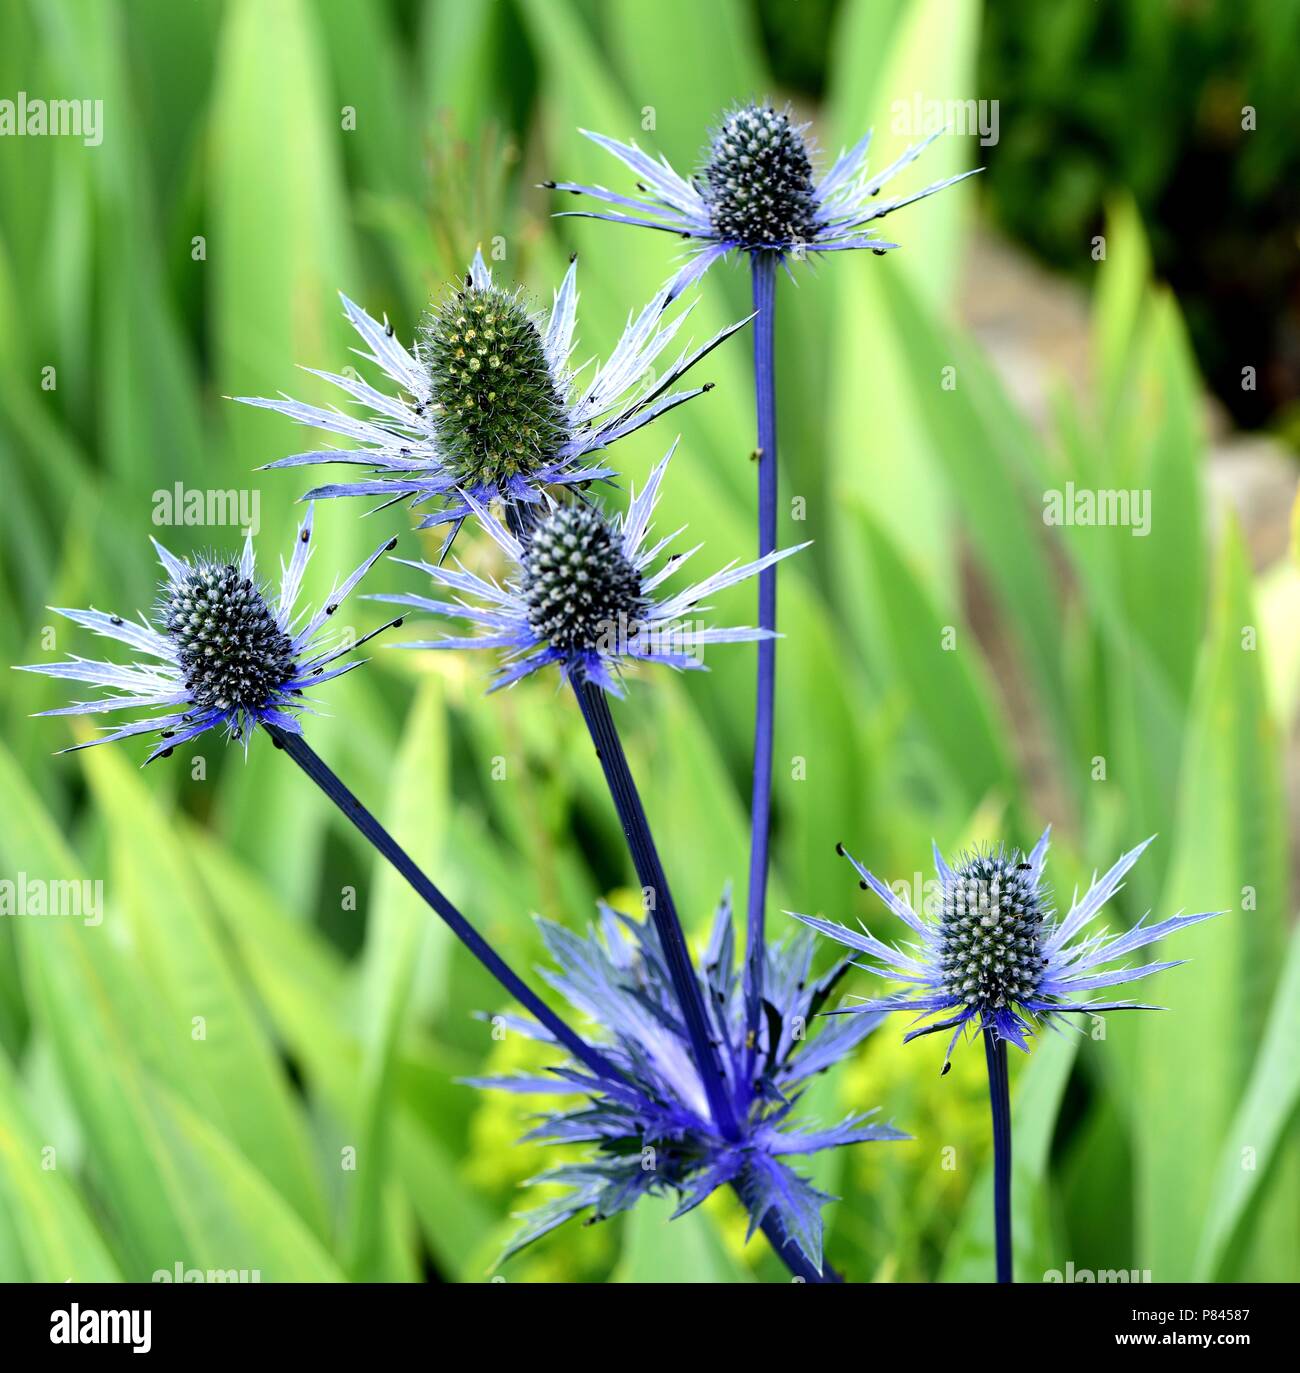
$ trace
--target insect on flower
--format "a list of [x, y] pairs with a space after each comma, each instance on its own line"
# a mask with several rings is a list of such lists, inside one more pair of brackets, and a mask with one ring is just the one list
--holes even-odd
[[149, 733], [161, 737], [146, 763], [217, 727], [246, 747], [256, 726], [273, 726], [290, 734], [301, 734], [300, 713], [311, 713], [306, 692], [361, 665], [364, 660], [339, 661], [382, 630], [402, 624], [400, 617], [357, 639], [333, 646], [322, 633], [342, 603], [382, 554], [396, 546], [395, 538], [381, 545], [340, 585], [314, 614], [294, 613], [304, 573], [312, 554], [312, 509], [308, 508], [274, 597], [258, 582], [250, 534], [237, 561], [206, 557], [183, 561], [153, 541], [166, 575], [151, 624], [93, 610], [56, 609], [58, 613], [101, 636], [115, 639], [146, 655], [148, 660], [125, 665], [74, 657], [64, 662], [24, 666], [21, 670], [93, 685], [117, 693], [40, 713], [51, 716], [95, 714], [135, 709], [157, 711], [62, 752]]
[[876, 199], [888, 181], [930, 146], [938, 132], [910, 147], [884, 170], [871, 177], [866, 169], [871, 132], [838, 158], [825, 174], [818, 179], [805, 125], [794, 122], [790, 110], [749, 102], [726, 113], [713, 133], [700, 170], [688, 180], [679, 175], [662, 156], [657, 160], [636, 147], [584, 129], [583, 134], [618, 158], [637, 175], [638, 197], [573, 182], [547, 182], [547, 187], [591, 197], [610, 208], [560, 212], [661, 230], [691, 241], [695, 252], [669, 285], [669, 296], [676, 296], [728, 252], [771, 252], [783, 257], [862, 249], [881, 254], [900, 245], [876, 238], [870, 226], [896, 210], [959, 182], [978, 168], [934, 182], [919, 191], [893, 199]]
[[672, 450], [668, 452], [624, 514], [609, 517], [588, 503], [551, 503], [523, 537], [517, 537], [471, 494], [464, 496], [485, 530], [510, 560], [513, 570], [503, 585], [463, 568], [400, 560], [428, 574], [439, 586], [457, 594], [450, 601], [409, 594], [385, 595], [375, 598], [479, 625], [481, 634], [397, 645], [405, 648], [500, 649], [506, 657], [493, 688], [497, 690], [554, 663], [570, 681], [588, 681], [618, 694], [622, 666], [631, 661], [661, 662], [678, 669], [700, 668], [700, 650], [708, 644], [770, 638], [769, 631], [746, 628], [697, 627], [685, 621], [712, 594], [738, 583], [805, 546], [800, 544], [737, 567], [733, 562], [711, 576], [675, 594], [658, 598], [656, 591], [699, 547], [670, 559], [655, 572], [649, 569], [675, 535], [649, 543], [650, 521]]
[[1218, 911], [1172, 916], [1151, 925], [1142, 920], [1124, 933], [1082, 932], [1121, 887], [1122, 881], [1152, 840], [1148, 839], [1124, 856], [1057, 920], [1041, 882], [1050, 836], [1050, 826], [1027, 856], [1003, 848], [964, 855], [951, 867], [934, 847], [934, 856], [941, 889], [941, 907], [936, 920], [926, 918], [838, 845], [858, 873], [863, 887], [872, 890], [917, 937], [900, 947], [882, 942], [865, 929], [858, 932], [823, 918], [789, 912], [806, 925], [877, 961], [860, 965], [883, 978], [911, 984], [912, 990], [866, 1001], [846, 1012], [916, 1011], [919, 1019], [935, 1013], [943, 1018], [907, 1032], [906, 1040], [948, 1029], [954, 1030], [944, 1061], [945, 1073], [956, 1041], [965, 1028], [991, 1030], [996, 1038], [1026, 1051], [1036, 1022], [1049, 1023], [1060, 1016], [1126, 1009], [1159, 1009], [1143, 1003], [1084, 999], [1085, 993], [1134, 981], [1179, 965], [1180, 959], [1104, 970], [1104, 966], [1183, 928], [1223, 913]]
[[[674, 1218], [692, 1210], [720, 1186], [734, 1185], [749, 1213], [749, 1235], [761, 1225], [796, 1247], [816, 1273], [822, 1270], [822, 1205], [832, 1199], [797, 1172], [788, 1159], [852, 1143], [905, 1139], [909, 1136], [871, 1119], [875, 1112], [852, 1115], [830, 1129], [798, 1124], [792, 1118], [806, 1084], [817, 1074], [848, 1056], [882, 1017], [865, 1016], [824, 1023], [815, 1035], [808, 1030], [852, 963], [845, 958], [819, 979], [810, 975], [814, 938], [803, 934], [767, 949], [764, 1012], [755, 1047], [748, 1044], [745, 1015], [748, 967], [743, 977], [736, 971], [730, 900], [720, 902], [700, 979], [729, 1096], [741, 1127], [738, 1139], [725, 1138], [713, 1122], [654, 926], [601, 906], [598, 926], [583, 937], [543, 920], [539, 928], [556, 968], [544, 974], [572, 1005], [603, 1028], [599, 1046], [619, 1073], [605, 1079], [575, 1064], [555, 1068], [550, 1075], [476, 1078], [472, 1085], [584, 1099], [572, 1108], [549, 1115], [525, 1137], [531, 1140], [595, 1146], [591, 1158], [548, 1170], [532, 1182], [561, 1184], [570, 1190], [521, 1217], [524, 1223], [503, 1257], [507, 1257], [574, 1216], [589, 1210], [597, 1220], [628, 1210], [644, 1195], [674, 1193], [679, 1203]], [[511, 1024], [537, 1039], [550, 1038], [538, 1025], [516, 1018]]]
[[268, 464], [271, 469], [341, 463], [369, 470], [364, 478], [322, 486], [308, 493], [308, 499], [354, 495], [383, 498], [381, 508], [408, 498], [414, 508], [433, 503], [420, 528], [451, 523], [448, 545], [474, 503], [504, 503], [508, 515], [542, 503], [545, 488], [572, 486], [613, 476], [611, 468], [591, 462], [593, 455], [710, 387], [672, 390], [687, 371], [748, 321], [741, 320], [656, 371], [659, 358], [678, 333], [690, 310], [664, 318], [671, 297], [663, 290], [629, 321], [612, 353], [604, 364], [571, 366], [577, 308], [576, 259], [572, 261], [545, 322], [534, 316], [521, 292], [498, 286], [479, 252], [465, 277], [427, 311], [413, 352], [400, 345], [393, 332], [343, 296], [344, 313], [370, 350], [359, 355], [379, 367], [398, 388], [397, 395], [383, 393], [357, 377], [309, 370], [337, 386], [372, 413], [366, 419], [284, 398], [237, 398], [353, 441], [353, 448], [299, 453]]

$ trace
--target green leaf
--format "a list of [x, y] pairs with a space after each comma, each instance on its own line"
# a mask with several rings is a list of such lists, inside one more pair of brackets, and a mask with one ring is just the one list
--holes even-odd
[[[368, 921], [361, 1004], [363, 1043], [360, 1120], [347, 1242], [348, 1270], [355, 1281], [384, 1278], [380, 1197], [387, 1172], [395, 1058], [415, 978], [430, 987], [434, 1005], [443, 999], [450, 932], [384, 859], [376, 859], [375, 902]], [[389, 832], [436, 883], [446, 827], [447, 751], [442, 697], [437, 678], [426, 678], [408, 716], [386, 811]]]
[[[633, 771], [642, 794], [682, 922], [689, 931], [707, 934], [725, 882], [732, 876], [740, 880], [735, 901], [743, 910], [745, 865], [749, 832], [747, 805], [742, 806], [712, 739], [680, 682], [657, 681], [654, 701], [646, 701], [635, 726], [633, 712], [620, 708], [616, 721], [627, 737]], [[660, 740], [673, 739], [673, 749], [662, 749]], [[605, 795], [602, 803], [612, 811], [612, 804]], [[621, 832], [616, 841], [625, 848]]]
[[[59, 1165], [58, 1142], [39, 1129], [20, 1097], [19, 1086], [4, 1056], [0, 1052], [0, 1211], [8, 1210], [24, 1263], [25, 1280], [41, 1282], [120, 1282], [121, 1276], [87, 1209], [76, 1185]], [[14, 1279], [0, 1261], [0, 1275]], [[52, 1160], [47, 1165], [42, 1156], [50, 1150]]]
[[[939, 608], [887, 534], [864, 512], [859, 525], [864, 548], [873, 570], [872, 586], [888, 589], [876, 609], [883, 632], [877, 650], [903, 688], [923, 727], [919, 732], [925, 746], [936, 754], [951, 781], [973, 806], [992, 790], [1008, 790], [1013, 786], [1010, 765], [987, 689], [979, 674], [979, 652], [968, 645], [974, 636], [962, 623], [956, 607]], [[958, 637], [947, 643], [950, 631]]]
[[[268, 396], [285, 391], [308, 403], [336, 403], [338, 390], [300, 370], [299, 364], [338, 372], [348, 363], [356, 337], [343, 320], [338, 291], [360, 296], [341, 172], [341, 142], [346, 136], [331, 102], [314, 10], [300, 0], [236, 0], [224, 7], [207, 130], [204, 194], [210, 209], [207, 294], [212, 333], [212, 364], [221, 395]], [[286, 895], [309, 890], [320, 853], [320, 811], [301, 806], [301, 779], [269, 758], [270, 750], [254, 750], [246, 766], [224, 770], [220, 808], [222, 821], [243, 852], [257, 855]], [[253, 469], [280, 456], [325, 444], [284, 417], [225, 401], [216, 414], [226, 425], [220, 485], [258, 490], [263, 537], [277, 552], [288, 545], [297, 516], [291, 505], [313, 481], [293, 472], [253, 473]], [[378, 536], [360, 525], [352, 511], [323, 507], [317, 511], [318, 544], [330, 552], [310, 567], [303, 597], [326, 595], [332, 578], [373, 548]], [[338, 752], [331, 744], [346, 734], [337, 716], [314, 721], [313, 744], [328, 759]], [[331, 689], [331, 712], [341, 712], [349, 694]]]
[[1247, 1223], [1252, 1206], [1261, 1202], [1260, 1188], [1270, 1176], [1271, 1165], [1283, 1149], [1294, 1151], [1295, 1140], [1285, 1135], [1300, 1106], [1300, 1058], [1295, 1049], [1300, 1040], [1300, 928], [1291, 935], [1288, 956], [1274, 995], [1273, 1006], [1260, 1050], [1234, 1119], [1226, 1134], [1195, 1259], [1194, 1281], [1220, 1281], [1222, 1267], [1235, 1238]]
[[[103, 427], [99, 442], [114, 473], [134, 491], [148, 490], [155, 444], [167, 450], [174, 481], [198, 475], [202, 447], [198, 405], [186, 349], [166, 291], [167, 248], [159, 249], [156, 212], [143, 151], [148, 145], [138, 133], [126, 52], [124, 15], [104, 7], [54, 0], [41, 13], [69, 87], [95, 91], [116, 120], [89, 163], [97, 223], [93, 244], [102, 255], [96, 273], [105, 294], [98, 345], [93, 351], [93, 407]], [[187, 238], [169, 250], [190, 256]], [[203, 270], [201, 263], [189, 262], [194, 272]]]
[[[764, 98], [770, 81], [759, 43], [756, 18], [750, 7], [735, 0], [715, 0], [703, 6], [692, 0], [662, 0], [651, 7], [634, 0], [612, 0], [601, 7], [600, 17], [606, 30], [632, 106], [641, 111], [643, 138], [666, 156], [684, 175], [693, 170], [710, 131], [725, 111], [740, 102]], [[671, 102], [662, 98], [671, 90]]]
[[[329, 60], [338, 107], [334, 120], [344, 134], [344, 145], [357, 182], [368, 189], [409, 194], [421, 174], [418, 141], [409, 135], [418, 116], [390, 9], [381, 5], [355, 5], [346, 0], [324, 0], [316, 6], [324, 45]], [[345, 127], [346, 111], [352, 115]]]
[[117, 751], [101, 747], [82, 754], [91, 788], [107, 827], [114, 912], [132, 946], [133, 963], [153, 988], [152, 1000], [169, 1040], [169, 1058], [175, 1069], [172, 1085], [213, 1120], [319, 1236], [327, 1234], [326, 1215], [305, 1128], [282, 1071], [215, 932], [213, 918], [173, 824], [162, 813], [144, 780], [162, 781], [160, 768], [145, 774], [128, 766]]
[[[163, 1076], [177, 1077], [178, 1044], [141, 971], [112, 935], [117, 910], [111, 909], [104, 926], [64, 917], [19, 922], [24, 977], [36, 1020], [48, 1036], [86, 1136], [88, 1167], [120, 1238], [124, 1277], [138, 1282], [180, 1263], [187, 1267], [259, 1269], [267, 1280], [321, 1281], [337, 1276], [337, 1270], [293, 1211], [223, 1136], [164, 1083]], [[65, 844], [5, 751], [0, 748], [0, 842], [15, 865], [60, 881], [91, 880]]]
[[1242, 1083], [1247, 1080], [1280, 957], [1289, 912], [1277, 747], [1254, 641], [1249, 568], [1239, 532], [1229, 523], [1220, 547], [1211, 630], [1204, 651], [1189, 728], [1170, 874], [1156, 918], [1179, 911], [1224, 910], [1229, 913], [1181, 932], [1148, 956], [1191, 960], [1145, 983], [1141, 998], [1169, 1008], [1166, 1013], [1145, 1015], [1137, 1031], [1140, 1057], [1133, 1121], [1137, 1167], [1139, 1257], [1159, 1281], [1190, 1280], [1216, 1168]]
[[1294, 633], [1294, 626], [1300, 622], [1300, 568], [1288, 559], [1280, 561], [1261, 576], [1256, 585], [1256, 593], [1261, 619], [1261, 640], [1265, 648], [1265, 667], [1271, 707], [1275, 721], [1281, 725], [1294, 718], [1300, 699], [1300, 637]]
[[[345, 1130], [347, 1143], [356, 1144], [368, 1099], [362, 1092], [363, 1045], [356, 1028], [358, 996], [345, 964], [314, 930], [289, 914], [268, 888], [195, 829], [187, 836], [197, 862], [280, 1037], [305, 1077]], [[476, 1066], [420, 1045], [419, 1072], [412, 1071], [413, 1058], [404, 1059], [399, 1096], [385, 1122], [396, 1143], [390, 1142], [382, 1185], [399, 1176], [421, 1225], [425, 1243], [446, 1275], [467, 1279], [480, 1276], [490, 1261], [493, 1220], [478, 1192], [461, 1173], [466, 1138], [455, 1121], [473, 1105], [470, 1092], [452, 1080]], [[400, 1262], [391, 1228], [382, 1237], [383, 1262], [391, 1267]], [[405, 1044], [403, 1054], [413, 1054], [415, 1045]]]
[[144, 1098], [157, 1148], [156, 1158], [162, 1167], [164, 1190], [191, 1245], [192, 1261], [177, 1257], [185, 1266], [211, 1270], [258, 1270], [261, 1281], [314, 1283], [343, 1281], [343, 1275], [312, 1234], [229, 1142], [178, 1096], [156, 1082], [146, 1080]]
[[[787, 933], [785, 916], [777, 913], [792, 904], [799, 910], [838, 910], [846, 891], [844, 864], [834, 853], [835, 842], [861, 843], [861, 837], [876, 833], [879, 764], [867, 741], [868, 688], [831, 615], [808, 582], [787, 576], [780, 584], [779, 625], [786, 636], [777, 646], [778, 682], [774, 747], [773, 808], [775, 873], [768, 900], [770, 938]], [[748, 792], [742, 796], [743, 822], [748, 829]], [[754, 649], [744, 652], [742, 668], [751, 669]]]
[[1093, 337], [1092, 351], [1097, 361], [1100, 386], [1100, 411], [1108, 419], [1114, 416], [1125, 393], [1131, 389], [1130, 357], [1151, 275], [1150, 254], [1135, 205], [1129, 197], [1119, 198], [1108, 207], [1104, 258], [1098, 261], [1098, 287], [1092, 323]]
[[456, 132], [470, 137], [498, 112], [501, 96], [499, 84], [508, 65], [503, 36], [509, 10], [505, 4], [481, 4], [436, 3], [424, 5], [419, 53], [419, 85], [422, 96], [421, 121], [425, 128], [441, 115], [451, 114]]
[[[929, 131], [915, 126], [915, 101], [973, 97], [979, 32], [977, 0], [917, 0], [903, 7], [879, 4], [877, 0], [848, 0], [837, 28], [830, 122], [836, 142], [826, 150], [833, 154], [872, 129], [871, 167], [882, 170]], [[952, 188], [886, 218], [879, 227], [883, 238], [904, 244], [904, 252], [863, 265], [905, 271], [931, 307], [952, 298], [960, 256], [962, 224], [971, 200], [971, 188]], [[978, 165], [979, 150], [974, 140], [954, 130], [931, 145], [920, 159], [890, 182], [883, 195], [897, 196]], [[862, 258], [870, 254], [854, 253], [834, 256]], [[842, 271], [840, 262], [831, 262], [828, 268]]]
[[699, 1208], [676, 1220], [670, 1219], [675, 1206], [674, 1198], [647, 1196], [640, 1199], [624, 1220], [621, 1258], [611, 1281], [622, 1283], [729, 1283], [750, 1281], [749, 1274], [728, 1255], [707, 1216]]
[[888, 308], [887, 325], [906, 357], [908, 375], [913, 379], [938, 377], [946, 364], [956, 368], [957, 384], [950, 390], [937, 392], [919, 407], [960, 514], [963, 532], [970, 539], [1010, 621], [1018, 649], [1033, 672], [1042, 706], [1054, 729], [1062, 757], [1073, 760], [1069, 706], [1059, 641], [1061, 618], [1054, 573], [1042, 543], [1041, 474], [1044, 462], [1041, 442], [1012, 411], [999, 380], [971, 342], [944, 326], [902, 273], [884, 272], [880, 278], [882, 303]]

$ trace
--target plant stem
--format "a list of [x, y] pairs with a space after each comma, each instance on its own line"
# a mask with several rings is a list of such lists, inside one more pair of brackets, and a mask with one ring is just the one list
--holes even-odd
[[990, 1028], [985, 1028], [984, 1036], [990, 1095], [994, 1148], [994, 1197], [997, 1283], [1013, 1283], [1011, 1204], [1011, 1175], [1012, 1141], [1006, 1042]]
[[[757, 675], [751, 805], [751, 840], [747, 914], [747, 953], [748, 965], [746, 1019], [751, 1056], [757, 1052], [765, 955], [765, 919], [769, 856], [775, 691], [775, 639], [767, 638], [757, 644]], [[757, 314], [754, 323], [755, 396], [757, 416], [758, 519], [758, 556], [775, 552], [777, 537], [777, 450], [774, 321], [776, 275], [779, 259], [775, 252], [751, 252], [752, 302]], [[777, 569], [772, 565], [760, 571], [758, 579], [758, 627], [774, 632], [776, 623]]]
[[558, 1041], [598, 1076], [619, 1081], [624, 1075], [601, 1053], [581, 1038], [518, 977], [331, 770], [301, 736], [266, 725], [267, 731], [278, 748], [283, 749], [343, 814], [442, 919], [466, 947], [516, 1001], [526, 1008]]
[[638, 878], [650, 902], [650, 913], [657, 931], [714, 1121], [725, 1139], [739, 1140], [740, 1130], [709, 1031], [704, 1000], [666, 878], [630, 768], [610, 712], [604, 689], [592, 682], [575, 680], [573, 686], [631, 851]]
[[760, 1228], [778, 1255], [794, 1277], [809, 1283], [836, 1284], [844, 1282], [842, 1276], [823, 1259], [822, 1271], [818, 1272], [798, 1248], [791, 1242], [783, 1238], [779, 1226], [769, 1218], [761, 1223]]
[[[381, 853], [513, 998], [526, 1008], [557, 1040], [599, 1077], [617, 1081], [625, 1076], [598, 1050], [580, 1038], [521, 981], [315, 752], [301, 736], [265, 726], [277, 748], [284, 750], [369, 842]], [[839, 1282], [839, 1276], [828, 1265], [818, 1274], [794, 1245], [784, 1239], [775, 1223], [767, 1219], [760, 1228], [793, 1275], [808, 1282]], [[610, 731], [625, 773], [627, 764], [610, 721]], [[665, 880], [658, 887], [672, 907]], [[599, 688], [591, 688], [599, 693], [606, 718], [609, 711]]]
[[[651, 913], [660, 939], [714, 1120], [724, 1137], [737, 1141], [741, 1133], [709, 1033], [703, 997], [662, 865], [603, 688], [589, 682], [574, 682], [574, 689], [613, 798], [642, 885], [652, 898]], [[778, 1225], [769, 1217], [759, 1227], [793, 1275], [807, 1282], [834, 1283], [843, 1279], [827, 1264], [819, 1274], [794, 1244], [783, 1237]]]

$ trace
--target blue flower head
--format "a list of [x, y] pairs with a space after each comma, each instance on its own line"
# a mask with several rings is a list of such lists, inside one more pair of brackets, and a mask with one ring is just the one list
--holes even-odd
[[[734, 1185], [749, 1212], [749, 1233], [771, 1220], [818, 1272], [822, 1265], [822, 1205], [831, 1199], [798, 1172], [788, 1160], [846, 1144], [909, 1137], [860, 1113], [824, 1130], [793, 1120], [802, 1091], [811, 1078], [849, 1055], [882, 1017], [858, 1016], [812, 1024], [851, 964], [847, 957], [820, 978], [810, 975], [814, 938], [806, 934], [767, 948], [762, 1022], [755, 1043], [748, 1042], [745, 1009], [749, 971], [737, 972], [729, 898], [723, 897], [703, 964], [701, 982], [726, 1087], [742, 1129], [739, 1140], [724, 1139], [714, 1125], [654, 926], [601, 906], [598, 926], [583, 937], [543, 920], [539, 927], [556, 968], [545, 973], [551, 984], [603, 1030], [599, 1045], [619, 1074], [601, 1078], [576, 1063], [554, 1068], [552, 1076], [474, 1078], [473, 1085], [574, 1098], [578, 1104], [546, 1116], [526, 1139], [593, 1146], [590, 1158], [546, 1171], [532, 1182], [563, 1185], [568, 1191], [522, 1216], [524, 1223], [503, 1259], [571, 1218], [587, 1211], [598, 1221], [628, 1209], [645, 1194], [675, 1194], [679, 1203], [674, 1218], [691, 1210], [722, 1185]], [[513, 1019], [512, 1025], [539, 1040], [550, 1036], [532, 1021]]]
[[395, 539], [380, 546], [339, 586], [316, 613], [294, 613], [304, 573], [312, 553], [312, 512], [309, 506], [275, 595], [258, 583], [250, 534], [239, 559], [179, 559], [153, 541], [167, 578], [161, 586], [152, 624], [98, 611], [55, 608], [57, 613], [98, 634], [126, 644], [149, 659], [126, 665], [78, 658], [20, 669], [102, 687], [114, 693], [42, 713], [53, 716], [144, 710], [150, 713], [63, 752], [149, 733], [161, 738], [146, 763], [217, 727], [246, 746], [258, 724], [300, 735], [299, 714], [311, 713], [306, 692], [361, 665], [362, 660], [339, 661], [383, 629], [402, 623], [400, 618], [358, 639], [334, 645], [325, 640], [325, 627], [346, 597]]
[[817, 178], [806, 125], [794, 122], [790, 110], [751, 102], [725, 113], [711, 138], [700, 170], [689, 180], [679, 175], [663, 157], [657, 160], [631, 145], [582, 129], [583, 134], [618, 158], [637, 175], [637, 197], [572, 182], [546, 183], [549, 187], [591, 197], [610, 208], [566, 213], [663, 230], [692, 241], [695, 253], [669, 284], [669, 296], [675, 296], [727, 253], [767, 251], [794, 257], [862, 248], [881, 254], [900, 245], [878, 239], [871, 226], [888, 214], [972, 175], [973, 171], [940, 180], [913, 194], [883, 201], [877, 198], [887, 181], [921, 154], [937, 133], [910, 147], [888, 167], [873, 176], [866, 169], [870, 132]]
[[379, 497], [384, 505], [410, 498], [413, 506], [433, 505], [420, 527], [450, 523], [452, 537], [474, 501], [520, 509], [541, 504], [545, 488], [571, 486], [612, 476], [610, 468], [592, 463], [591, 456], [708, 388], [672, 389], [688, 370], [747, 321], [729, 326], [693, 352], [685, 351], [665, 366], [659, 363], [690, 311], [664, 318], [670, 296], [663, 290], [629, 321], [611, 355], [604, 364], [571, 366], [577, 306], [576, 260], [571, 263], [546, 321], [534, 317], [521, 293], [497, 286], [480, 253], [476, 253], [467, 277], [429, 307], [413, 352], [400, 345], [392, 330], [343, 296], [345, 314], [370, 351], [357, 351], [395, 383], [397, 394], [383, 392], [354, 376], [317, 372], [371, 412], [365, 419], [283, 398], [237, 398], [348, 439], [348, 448], [298, 453], [269, 464], [273, 468], [339, 463], [366, 470], [361, 478], [318, 487], [307, 498], [353, 495]]
[[1159, 1009], [1142, 1003], [1083, 999], [1085, 993], [1130, 982], [1179, 965], [1180, 960], [1101, 970], [1106, 965], [1187, 926], [1223, 913], [1215, 911], [1173, 916], [1152, 925], [1141, 920], [1130, 930], [1112, 935], [1105, 929], [1082, 934], [1150, 843], [1150, 839], [1123, 856], [1058, 920], [1042, 883], [1050, 826], [1028, 855], [1002, 848], [963, 855], [953, 868], [934, 850], [941, 895], [936, 919], [924, 918], [913, 911], [909, 903], [846, 853], [861, 879], [917, 937], [900, 947], [882, 942], [864, 928], [860, 933], [823, 918], [793, 913], [804, 924], [877, 961], [860, 965], [880, 977], [910, 984], [911, 990], [864, 1002], [847, 1012], [875, 1013], [901, 1010], [942, 1017], [906, 1034], [906, 1040], [952, 1028], [943, 1072], [963, 1028], [992, 1029], [998, 1037], [1028, 1052], [1027, 1038], [1038, 1021], [1049, 1024], [1059, 1016], [1125, 1009]]
[[770, 631], [748, 628], [700, 627], [687, 620], [714, 593], [742, 581], [805, 545], [780, 550], [743, 566], [731, 565], [675, 594], [658, 596], [658, 587], [698, 549], [673, 556], [655, 571], [652, 565], [676, 535], [649, 542], [650, 522], [672, 449], [623, 514], [610, 517], [588, 502], [549, 503], [519, 536], [509, 530], [468, 491], [464, 499], [510, 562], [511, 572], [503, 584], [470, 572], [464, 566], [408, 562], [455, 596], [449, 601], [408, 594], [381, 596], [377, 599], [476, 624], [481, 632], [470, 636], [413, 642], [400, 647], [441, 649], [480, 648], [500, 650], [506, 657], [493, 689], [506, 686], [553, 663], [572, 681], [586, 680], [620, 694], [620, 670], [631, 661], [655, 661], [680, 669], [699, 668], [704, 645], [772, 637]]

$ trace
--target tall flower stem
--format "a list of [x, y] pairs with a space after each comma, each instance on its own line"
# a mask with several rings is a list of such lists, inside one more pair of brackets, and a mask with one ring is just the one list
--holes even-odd
[[997, 1283], [1013, 1283], [1011, 1205], [1011, 1171], [1012, 1149], [1011, 1124], [1006, 1042], [990, 1028], [985, 1028], [984, 1037], [989, 1083], [994, 1149], [994, 1197]]
[[[653, 898], [651, 912], [675, 988], [714, 1120], [724, 1137], [738, 1141], [741, 1133], [710, 1037], [703, 997], [662, 865], [603, 688], [592, 683], [574, 681], [574, 689], [615, 804], [640, 881]], [[819, 1273], [770, 1217], [759, 1226], [794, 1278], [813, 1283], [836, 1283], [843, 1280], [827, 1263]]]
[[[524, 1006], [556, 1039], [595, 1074], [616, 1081], [624, 1074], [594, 1047], [582, 1039], [524, 984], [423, 872], [302, 737], [271, 726], [265, 726], [276, 747], [287, 753], [338, 809], [443, 920], [468, 949], [514, 999]], [[814, 1270], [795, 1245], [784, 1238], [778, 1226], [769, 1219], [760, 1228], [794, 1277], [812, 1283], [841, 1281], [828, 1265], [822, 1274]], [[623, 750], [613, 736], [620, 759]], [[666, 881], [657, 889], [667, 894]]]
[[586, 680], [574, 682], [574, 689], [626, 837], [640, 883], [651, 901], [650, 914], [655, 924], [714, 1121], [722, 1135], [729, 1140], [739, 1140], [741, 1133], [710, 1034], [704, 999], [652, 834], [602, 687]]
[[[757, 644], [757, 679], [751, 803], [751, 840], [747, 911], [747, 956], [749, 963], [749, 994], [745, 1011], [753, 1054], [756, 1050], [760, 1021], [765, 949], [765, 919], [769, 856], [775, 691], [776, 641], [768, 637]], [[761, 558], [777, 549], [777, 453], [774, 317], [778, 254], [768, 251], [751, 252], [755, 387], [757, 419], [758, 515], [758, 553]], [[771, 565], [758, 574], [758, 628], [776, 631], [777, 568]]]
[[273, 742], [287, 753], [338, 809], [442, 919], [465, 946], [514, 999], [527, 1009], [556, 1039], [595, 1074], [618, 1081], [623, 1075], [608, 1058], [581, 1038], [518, 977], [355, 796], [300, 736], [266, 725]]

